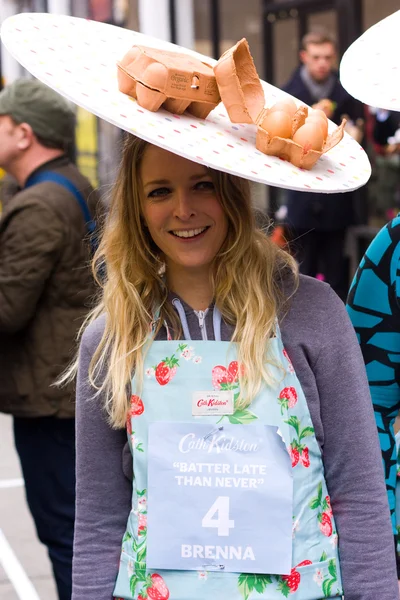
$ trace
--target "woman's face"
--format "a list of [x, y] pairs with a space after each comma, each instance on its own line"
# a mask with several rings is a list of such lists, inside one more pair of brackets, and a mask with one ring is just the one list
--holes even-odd
[[142, 213], [152, 239], [164, 255], [169, 272], [179, 271], [183, 269], [200, 270], [208, 269], [223, 243], [227, 234], [228, 222], [219, 200], [210, 174], [207, 168], [152, 145], [147, 145], [141, 164], [141, 183]]

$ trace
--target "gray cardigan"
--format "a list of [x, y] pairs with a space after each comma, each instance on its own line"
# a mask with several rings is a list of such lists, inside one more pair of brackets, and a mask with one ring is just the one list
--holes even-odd
[[[357, 340], [343, 304], [328, 285], [301, 275], [299, 288], [291, 300], [289, 308], [280, 321], [284, 345], [292, 361], [306, 397], [319, 445], [323, 453], [326, 479], [338, 530], [342, 575], [346, 600], [398, 600], [398, 592], [392, 532], [377, 433], [364, 365]], [[87, 381], [88, 365], [101, 337], [105, 318], [100, 318], [86, 330], [81, 343], [77, 396], [77, 506], [74, 551], [73, 584], [73, 600], [111, 600], [118, 567], [121, 544], [131, 504], [132, 463], [124, 430], [112, 430], [106, 422], [100, 406], [102, 399], [89, 400], [94, 392]], [[192, 339], [201, 339], [198, 317], [191, 308], [184, 305]], [[213, 340], [212, 313], [211, 307], [206, 316], [207, 337]], [[229, 340], [233, 329], [222, 322], [222, 340]]]

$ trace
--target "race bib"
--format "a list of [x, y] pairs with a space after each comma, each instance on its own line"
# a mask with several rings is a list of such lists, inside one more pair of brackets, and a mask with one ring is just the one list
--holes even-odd
[[216, 570], [224, 572], [285, 574], [290, 572], [292, 555], [292, 520], [293, 486], [291, 460], [276, 427], [259, 425], [236, 425], [228, 424], [218, 427], [209, 424], [157, 422], [149, 426], [147, 564], [150, 569], [185, 570]]

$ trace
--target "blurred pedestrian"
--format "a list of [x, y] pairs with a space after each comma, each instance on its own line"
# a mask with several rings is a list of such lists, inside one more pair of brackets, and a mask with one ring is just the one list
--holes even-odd
[[[286, 197], [287, 211], [286, 222], [293, 244], [293, 248], [300, 265], [300, 272], [314, 277], [319, 273], [323, 273], [325, 279], [343, 300], [346, 296], [348, 284], [344, 255], [346, 229], [354, 223], [354, 193], [342, 194], [328, 194], [289, 191]], [[283, 89], [303, 102], [324, 111], [328, 118], [339, 125], [343, 116], [352, 121], [352, 133], [359, 142], [362, 136], [361, 121], [363, 114], [362, 104], [353, 99], [340, 84], [337, 73], [334, 67], [337, 58], [335, 40], [326, 30], [320, 29], [309, 32], [303, 37], [300, 54], [301, 63]]]
[[5, 205], [0, 221], [0, 411], [13, 415], [15, 443], [24, 477], [27, 501], [35, 523], [39, 539], [48, 547], [60, 600], [70, 600], [75, 492], [75, 411], [72, 387], [58, 389], [53, 384], [73, 355], [77, 332], [86, 313], [95, 288], [88, 264], [90, 256], [89, 245], [84, 239], [93, 227], [92, 217], [97, 203], [97, 197], [89, 182], [67, 158], [65, 149], [74, 141], [75, 115], [69, 103], [48, 87], [35, 80], [20, 79], [0, 92], [0, 166], [15, 179], [19, 187]]

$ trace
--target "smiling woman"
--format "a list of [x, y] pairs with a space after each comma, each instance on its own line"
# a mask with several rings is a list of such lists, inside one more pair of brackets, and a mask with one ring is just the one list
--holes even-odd
[[[89, 316], [80, 351], [77, 408], [78, 428], [74, 600], [83, 600], [89, 593], [101, 600], [108, 600], [112, 592], [117, 599], [173, 598], [189, 600], [247, 598], [253, 590], [262, 599], [273, 600], [301, 590], [301, 600], [335, 597], [346, 590], [346, 600], [392, 600], [396, 584], [393, 557], [390, 552], [390, 527], [374, 423], [370, 413], [366, 379], [354, 334], [341, 302], [325, 283], [298, 276], [296, 263], [255, 226], [248, 181], [188, 160], [132, 136], [127, 136], [110, 212], [94, 262], [96, 268], [105, 263], [107, 272], [98, 306]], [[106, 549], [99, 551], [97, 541], [87, 542], [94, 515], [107, 528]], [[120, 456], [126, 444], [125, 427], [135, 472], [129, 467], [130, 485], [122, 472]], [[387, 573], [377, 586], [378, 572], [371, 579], [370, 566], [377, 550], [386, 559], [378, 565]], [[208, 452], [218, 439], [243, 439], [244, 459], [238, 444]], [[102, 570], [101, 586], [88, 569], [88, 551]], [[358, 555], [361, 551], [371, 559], [360, 584]], [[181, 549], [240, 548], [244, 552], [190, 551]], [[361, 518], [357, 519], [359, 497], [368, 498]], [[362, 432], [355, 443], [353, 422], [356, 416]], [[123, 540], [116, 583], [114, 561]], [[363, 479], [357, 476], [360, 462], [368, 463]], [[362, 528], [365, 517], [373, 531], [371, 535]], [[213, 398], [211, 403], [198, 403], [198, 397]], [[88, 509], [88, 498], [95, 498], [95, 508]], [[191, 448], [186, 439], [200, 440]], [[338, 535], [343, 563], [339, 563]]]

